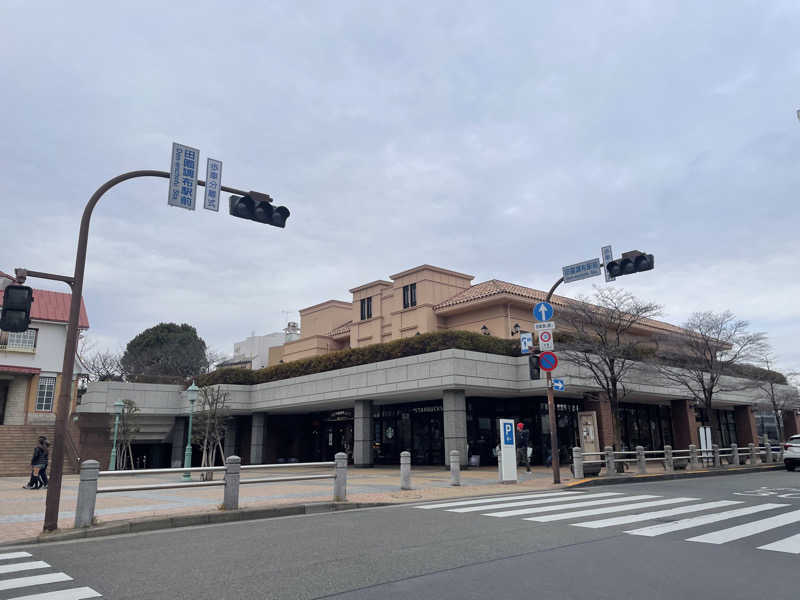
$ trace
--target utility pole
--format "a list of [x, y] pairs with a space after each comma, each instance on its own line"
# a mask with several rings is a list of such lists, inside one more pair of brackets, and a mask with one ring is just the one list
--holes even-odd
[[[554, 402], [554, 396], [551, 371], [547, 370], [546, 375], [548, 414], [551, 443], [551, 459], [553, 475], [553, 482], [556, 484], [560, 483], [560, 463], [557, 422], [556, 408]], [[546, 298], [546, 302], [550, 303], [553, 294], [556, 288], [565, 280], [561, 276], [554, 284], [549, 291]]]

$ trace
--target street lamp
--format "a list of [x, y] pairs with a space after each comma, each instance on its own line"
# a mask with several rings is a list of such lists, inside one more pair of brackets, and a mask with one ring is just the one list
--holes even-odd
[[117, 446], [117, 436], [120, 417], [124, 404], [122, 400], [119, 400], [114, 403], [115, 413], [113, 441], [110, 458], [109, 467], [110, 471], [116, 470]]
[[510, 332], [511, 336], [517, 335], [520, 333], [521, 329], [519, 324], [515, 322], [515, 324]]
[[481, 333], [484, 335], [490, 335], [490, 332], [487, 326], [484, 324], [480, 329]]
[[[198, 396], [199, 389], [193, 380], [192, 384], [187, 388], [186, 393], [187, 398], [190, 404], [188, 428], [187, 442], [184, 459], [184, 468], [187, 469], [191, 467], [192, 447], [191, 449], [192, 426], [193, 408]], [[187, 471], [183, 473], [182, 479], [185, 481], [191, 481], [191, 473]]]

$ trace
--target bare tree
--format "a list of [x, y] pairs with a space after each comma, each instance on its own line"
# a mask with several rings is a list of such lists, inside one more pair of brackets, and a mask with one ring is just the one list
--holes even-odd
[[625, 384], [632, 368], [641, 364], [642, 357], [653, 351], [656, 344], [655, 337], [647, 334], [643, 326], [647, 320], [661, 314], [662, 307], [657, 304], [639, 300], [630, 293], [618, 288], [597, 288], [591, 298], [584, 297], [563, 311], [561, 319], [573, 330], [566, 334], [575, 338], [567, 346], [572, 349], [563, 354], [566, 361], [588, 371], [609, 402], [614, 426], [614, 438], [617, 448], [621, 448], [621, 435], [618, 420], [619, 403], [623, 401], [628, 392]]
[[[136, 435], [140, 430], [138, 422], [138, 417], [140, 410], [133, 400], [124, 399], [119, 421], [119, 425], [117, 438], [118, 452], [117, 450], [116, 470], [124, 470], [127, 468], [134, 469], [134, 460], [132, 452], [131, 444]], [[113, 423], [111, 427], [113, 433]]]
[[88, 376], [89, 381], [122, 381], [124, 378], [124, 372], [120, 361], [121, 357], [121, 353], [115, 353], [108, 350], [97, 350], [95, 343], [88, 338], [82, 336], [78, 352], [78, 359], [83, 366]]
[[214, 349], [208, 348], [206, 352], [207, 367], [205, 370], [206, 373], [214, 371], [219, 363], [227, 359], [228, 357], [225, 353], [218, 351]]
[[655, 363], [661, 375], [667, 380], [684, 388], [703, 409], [704, 426], [709, 424], [713, 399], [716, 393], [752, 389], [758, 385], [757, 379], [731, 378], [741, 374], [747, 366], [757, 361], [766, 351], [766, 334], [748, 332], [749, 322], [737, 319], [729, 310], [719, 313], [706, 311], [694, 313], [684, 325], [688, 333], [672, 340], [680, 346], [680, 352], [667, 350], [659, 355]]
[[793, 411], [800, 407], [800, 399], [797, 388], [781, 382], [789, 378], [796, 377], [798, 373], [788, 373], [783, 376], [773, 370], [775, 359], [771, 351], [766, 348], [758, 363], [765, 369], [759, 380], [758, 386], [763, 395], [760, 404], [763, 409], [772, 412], [776, 420], [778, 440], [780, 442], [784, 441], [783, 416], [786, 411]]
[[[200, 409], [195, 415], [193, 427], [193, 438], [196, 444], [200, 445], [202, 449], [202, 459], [201, 466], [214, 466], [218, 455], [225, 461], [224, 449], [222, 443], [225, 432], [225, 427], [230, 411], [226, 405], [229, 398], [228, 393], [215, 386], [200, 388]], [[202, 474], [203, 480], [210, 480], [213, 476], [212, 472]]]

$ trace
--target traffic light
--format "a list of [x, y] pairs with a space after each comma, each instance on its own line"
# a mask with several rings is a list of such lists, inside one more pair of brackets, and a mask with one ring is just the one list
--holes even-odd
[[617, 277], [654, 269], [654, 256], [651, 254], [646, 254], [638, 250], [623, 253], [621, 258], [608, 262], [605, 266], [607, 272], [610, 277]]
[[4, 289], [2, 311], [0, 315], [0, 329], [9, 332], [23, 332], [27, 330], [30, 323], [30, 313], [33, 300], [33, 291], [31, 287], [19, 285], [9, 285]]
[[234, 216], [282, 228], [284, 228], [287, 220], [290, 215], [290, 211], [284, 206], [275, 207], [272, 203], [272, 199], [269, 195], [257, 192], [250, 191], [246, 196], [230, 196], [230, 202], [229, 213]]
[[529, 371], [531, 380], [540, 380], [539, 356], [535, 354], [529, 354]]

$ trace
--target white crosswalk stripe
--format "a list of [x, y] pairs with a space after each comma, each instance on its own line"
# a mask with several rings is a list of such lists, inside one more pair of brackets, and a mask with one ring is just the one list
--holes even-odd
[[574, 523], [573, 526], [588, 528], [600, 528], [621, 525], [625, 525], [637, 522], [652, 520], [666, 517], [677, 516], [692, 512], [697, 512], [734, 505], [743, 503], [740, 501], [717, 501], [685, 506], [665, 510], [613, 517], [597, 520], [578, 523]]
[[32, 570], [46, 568], [50, 566], [48, 563], [41, 561], [31, 561], [27, 562], [7, 564], [0, 565], [0, 574], [6, 574], [21, 571]]
[[[726, 521], [759, 515], [757, 519], [687, 538], [686, 541], [720, 545], [800, 523], [800, 510], [791, 510], [794, 505], [783, 503], [765, 503], [739, 507], [728, 510], [717, 510], [744, 504], [745, 500], [707, 500], [691, 497], [666, 498], [650, 494], [626, 495], [621, 492], [586, 493], [582, 492], [552, 492], [445, 502], [418, 506], [417, 508], [436, 509], [459, 514], [478, 513], [482, 516], [501, 518], [516, 517], [527, 521], [543, 523], [570, 521], [572, 526], [593, 529], [628, 525], [648, 521], [677, 519], [639, 528], [623, 530], [625, 534], [647, 537], [654, 537], [703, 527]], [[760, 549], [800, 556], [800, 533], [796, 529], [788, 536], [756, 547]], [[760, 519], [759, 513], [790, 508], [790, 511]], [[585, 520], [586, 518], [613, 513], [626, 513], [605, 518]], [[698, 516], [679, 518], [684, 515], [708, 511]], [[655, 507], [677, 505], [661, 510], [647, 510]]]
[[20, 551], [0, 554], [0, 595], [6, 599], [5, 591], [11, 591], [12, 594], [21, 589], [39, 587], [39, 590], [28, 590], [21, 596], [15, 596], [7, 600], [81, 600], [102, 597], [100, 593], [88, 587], [75, 587], [57, 590], [52, 589], [52, 584], [74, 581], [72, 577], [62, 572], [54, 572], [25, 576], [3, 577], [9, 575], [31, 571], [52, 568], [47, 562], [35, 560], [14, 560], [31, 558], [31, 553]]
[[728, 511], [684, 519], [677, 521], [633, 530], [625, 531], [625, 533], [633, 535], [652, 537], [687, 529], [738, 517], [745, 516], [778, 508], [789, 506], [788, 504], [779, 504], [767, 503], [760, 505], [745, 507]]
[[789, 524], [800, 522], [800, 510], [796, 510], [760, 520], [751, 522], [687, 539], [687, 541], [715, 544], [720, 544], [744, 538]]
[[681, 498], [671, 498], [631, 504], [625, 504], [614, 506], [598, 508], [566, 513], [560, 513], [535, 517], [531, 517], [524, 519], [529, 521], [546, 522], [557, 521], [611, 513], [660, 506], [689, 502], [697, 500], [697, 498], [679, 497]]
[[800, 534], [799, 534], [765, 545], [759, 546], [758, 549], [774, 551], [795, 554], [800, 554]]
[[26, 558], [31, 557], [31, 554], [27, 552], [13, 552], [11, 553], [0, 554], [0, 560], [7, 560], [19, 558]]
[[581, 492], [555, 492], [553, 493], [532, 493], [520, 495], [516, 495], [490, 498], [485, 498], [470, 500], [421, 505], [416, 507], [422, 509], [433, 509], [482, 504], [490, 504], [502, 501], [520, 500], [550, 497], [575, 496], [584, 494]]
[[573, 502], [569, 502], [552, 506], [539, 507], [510, 510], [487, 513], [481, 513], [485, 516], [498, 517], [508, 517], [535, 514], [539, 513], [557, 511], [570, 508], [582, 508], [594, 506], [613, 504], [628, 501], [642, 500], [658, 498], [660, 496], [650, 495], [638, 495], [625, 498], [616, 497], [596, 500]]
[[[449, 512], [454, 512], [461, 513], [482, 511], [516, 507], [540, 505], [541, 504], [550, 504], [564, 501], [564, 498], [544, 498], [540, 499], [512, 502], [506, 502], [488, 505], [483, 505], [449, 509], [445, 509]], [[619, 493], [601, 493], [597, 494], [590, 494], [571, 499], [574, 500], [585, 500], [597, 498], [603, 498], [611, 496], [619, 496]]]
[[16, 597], [9, 600], [83, 600], [101, 597], [101, 594], [88, 587], [76, 588]]

